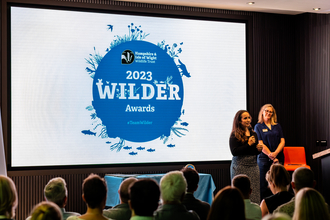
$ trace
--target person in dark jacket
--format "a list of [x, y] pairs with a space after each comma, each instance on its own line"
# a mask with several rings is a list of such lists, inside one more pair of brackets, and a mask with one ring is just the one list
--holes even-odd
[[109, 218], [117, 220], [129, 220], [131, 217], [131, 211], [128, 204], [129, 196], [128, 192], [129, 186], [133, 183], [137, 181], [137, 179], [133, 177], [132, 177], [125, 179], [121, 184], [118, 191], [120, 199], [120, 204], [117, 205], [109, 209], [107, 209], [103, 210], [103, 215]]
[[199, 176], [198, 172], [194, 169], [186, 167], [181, 170], [182, 171], [187, 183], [187, 190], [184, 198], [182, 202], [183, 205], [185, 205], [186, 209], [195, 211], [199, 216], [201, 220], [206, 220], [208, 213], [210, 209], [210, 205], [208, 203], [195, 198], [193, 193], [197, 190], [199, 181]]
[[134, 182], [130, 185], [129, 190], [129, 196], [130, 198], [128, 202], [132, 213], [130, 220], [153, 220], [153, 215], [154, 211], [158, 208], [160, 196], [160, 190], [158, 185], [156, 181], [152, 179], [141, 179]]

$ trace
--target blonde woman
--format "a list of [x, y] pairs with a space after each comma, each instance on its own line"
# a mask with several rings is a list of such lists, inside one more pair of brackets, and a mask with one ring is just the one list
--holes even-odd
[[279, 164], [273, 164], [270, 168], [266, 175], [266, 179], [268, 182], [269, 187], [273, 194], [273, 195], [263, 199], [260, 205], [263, 217], [268, 214], [272, 214], [275, 209], [279, 206], [290, 201], [293, 197], [294, 196], [292, 193], [288, 192], [288, 186], [290, 183], [290, 175], [283, 165]]
[[260, 194], [262, 199], [271, 195], [271, 193], [267, 187], [267, 182], [265, 179], [266, 174], [272, 164], [278, 162], [283, 164], [284, 158], [283, 149], [285, 145], [285, 141], [282, 129], [279, 123], [277, 123], [277, 115], [274, 107], [270, 104], [266, 104], [261, 107], [258, 118], [258, 122], [255, 126], [254, 129], [258, 136], [259, 144], [263, 145], [262, 153], [258, 154], [258, 164], [260, 172]]
[[296, 194], [295, 203], [295, 209], [294, 214], [292, 219], [295, 220], [330, 220], [330, 214], [329, 216], [328, 206], [327, 206], [323, 197], [319, 192], [312, 188], [303, 188]]
[[5, 176], [1, 175], [0, 176], [0, 219], [13, 219], [15, 216], [15, 212], [17, 205], [18, 201], [16, 189], [14, 182], [9, 178]]

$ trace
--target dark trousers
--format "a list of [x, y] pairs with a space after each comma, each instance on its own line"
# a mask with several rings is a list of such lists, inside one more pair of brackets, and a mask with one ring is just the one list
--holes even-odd
[[260, 174], [260, 194], [261, 200], [272, 195], [273, 195], [268, 186], [268, 183], [266, 179], [266, 174], [270, 168], [271, 164], [272, 166], [273, 161], [268, 158], [260, 158], [258, 155], [258, 160], [257, 160], [259, 168]]

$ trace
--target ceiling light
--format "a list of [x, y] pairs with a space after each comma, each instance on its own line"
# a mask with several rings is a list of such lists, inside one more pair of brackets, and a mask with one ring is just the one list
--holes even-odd
[[318, 11], [322, 9], [320, 8], [313, 8], [314, 11]]
[[247, 4], [251, 5], [255, 4], [255, 2], [248, 2]]

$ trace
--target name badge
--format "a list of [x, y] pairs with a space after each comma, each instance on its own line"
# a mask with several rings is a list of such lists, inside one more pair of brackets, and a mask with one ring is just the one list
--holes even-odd
[[262, 129], [263, 132], [268, 132], [268, 129]]

